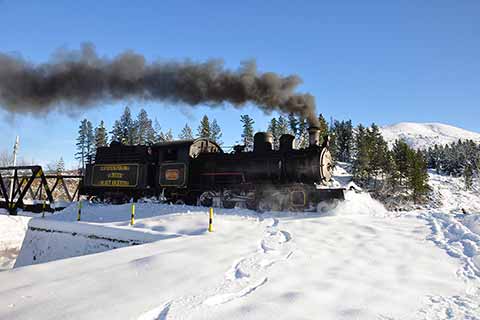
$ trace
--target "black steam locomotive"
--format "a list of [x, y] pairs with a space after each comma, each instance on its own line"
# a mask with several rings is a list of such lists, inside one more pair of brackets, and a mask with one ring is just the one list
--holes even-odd
[[269, 210], [309, 210], [316, 207], [320, 202], [344, 198], [343, 189], [326, 187], [332, 176], [332, 161], [328, 146], [328, 137], [321, 144], [319, 130], [312, 126], [309, 130], [309, 146], [302, 149], [294, 149], [294, 137], [288, 134], [282, 135], [279, 142], [279, 150], [273, 150], [273, 139], [271, 134], [262, 132], [255, 134], [253, 151], [245, 151], [245, 146], [235, 146], [231, 153], [224, 153], [219, 145], [207, 139], [185, 140], [161, 143], [150, 146], [128, 146], [115, 142], [108, 147], [98, 148], [94, 163], [87, 165], [81, 193], [101, 201], [121, 202], [146, 197], [156, 197], [171, 203], [232, 208], [236, 206], [262, 211]]

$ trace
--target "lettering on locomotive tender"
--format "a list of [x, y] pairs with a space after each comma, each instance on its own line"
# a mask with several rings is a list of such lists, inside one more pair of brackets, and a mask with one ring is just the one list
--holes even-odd
[[138, 176], [138, 164], [102, 164], [100, 165], [94, 165], [93, 169], [92, 184], [93, 186], [112, 187], [133, 187], [137, 186]]

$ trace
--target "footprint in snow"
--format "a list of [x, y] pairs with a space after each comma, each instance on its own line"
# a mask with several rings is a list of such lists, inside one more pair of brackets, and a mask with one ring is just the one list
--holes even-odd
[[260, 242], [260, 250], [235, 262], [225, 273], [225, 279], [222, 284], [203, 295], [178, 297], [140, 316], [137, 320], [165, 320], [171, 317], [174, 318], [193, 317], [202, 308], [220, 305], [242, 298], [252, 293], [267, 283], [268, 279], [266, 275], [270, 267], [278, 262], [288, 260], [293, 254], [292, 236], [288, 231], [282, 230], [275, 230], [278, 224], [278, 220], [274, 218], [272, 225], [268, 226], [264, 237]]

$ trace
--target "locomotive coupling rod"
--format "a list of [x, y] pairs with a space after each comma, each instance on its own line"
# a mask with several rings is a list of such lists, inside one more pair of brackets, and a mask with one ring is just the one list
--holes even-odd
[[132, 203], [131, 210], [131, 218], [130, 225], [133, 226], [135, 222], [135, 203]]
[[213, 209], [214, 208], [210, 207], [209, 212], [209, 225], [208, 230], [209, 232], [213, 232]]

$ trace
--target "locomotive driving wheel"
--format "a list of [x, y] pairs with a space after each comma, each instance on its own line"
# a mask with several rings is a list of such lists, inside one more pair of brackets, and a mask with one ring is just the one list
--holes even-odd
[[205, 191], [207, 192], [203, 192], [199, 197], [198, 201], [201, 206], [208, 207], [212, 207], [213, 205], [215, 194], [213, 191]]

